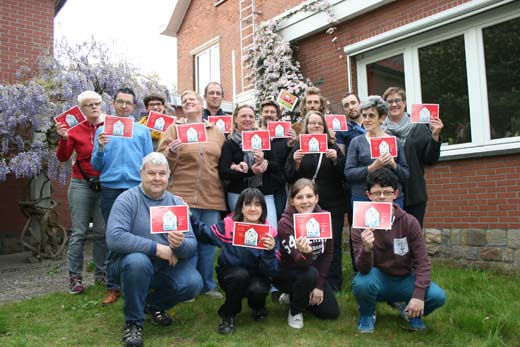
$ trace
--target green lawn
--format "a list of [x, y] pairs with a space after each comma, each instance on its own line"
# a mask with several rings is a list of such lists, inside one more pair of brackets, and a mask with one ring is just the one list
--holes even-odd
[[[173, 326], [163, 328], [152, 326], [148, 319], [145, 324], [144, 337], [146, 346], [307, 346], [465, 346], [520, 346], [520, 281], [518, 277], [498, 274], [488, 271], [458, 269], [446, 263], [434, 262], [433, 278], [447, 293], [446, 305], [425, 319], [428, 328], [425, 332], [411, 333], [401, 329], [404, 324], [397, 311], [384, 304], [378, 304], [375, 334], [358, 334], [356, 327], [356, 304], [351, 294], [350, 279], [352, 275], [350, 264], [345, 264], [346, 286], [338, 296], [342, 312], [338, 321], [321, 321], [308, 314], [304, 314], [305, 326], [301, 331], [287, 326], [287, 307], [268, 301], [269, 318], [263, 322], [253, 322], [245, 300], [243, 312], [237, 316], [235, 333], [230, 336], [220, 336], [216, 331], [218, 320], [216, 312], [221, 301], [204, 296], [200, 297], [193, 303], [182, 303], [168, 312], [174, 319]], [[124, 323], [121, 300], [115, 305], [105, 307], [100, 304], [105, 289], [99, 287], [89, 287], [85, 295], [53, 294], [25, 301], [6, 304], [0, 307], [0, 346], [120, 346], [121, 330]]]

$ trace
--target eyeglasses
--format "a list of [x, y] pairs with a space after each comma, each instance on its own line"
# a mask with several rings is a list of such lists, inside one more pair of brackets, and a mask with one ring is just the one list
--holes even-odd
[[377, 191], [373, 192], [369, 192], [370, 195], [374, 197], [380, 197], [382, 194], [385, 197], [390, 197], [394, 195], [395, 191]]
[[133, 102], [122, 100], [116, 100], [115, 102], [118, 106], [122, 106], [127, 105], [125, 106], [130, 106], [134, 104]]
[[149, 102], [147, 106], [148, 107], [152, 107], [161, 106], [164, 104], [161, 102]]
[[91, 103], [83, 105], [82, 107], [87, 107], [91, 108], [98, 107], [101, 105], [101, 102], [93, 102], [95, 103]]
[[399, 104], [404, 100], [400, 98], [396, 98], [394, 99], [390, 99], [386, 100], [387, 104], [390, 105], [395, 104], [393, 103], [398, 104]]
[[308, 125], [313, 126], [317, 126], [322, 127], [325, 125], [321, 122], [309, 122]]

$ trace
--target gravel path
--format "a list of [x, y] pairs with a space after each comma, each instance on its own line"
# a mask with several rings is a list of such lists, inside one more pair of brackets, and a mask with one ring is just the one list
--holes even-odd
[[[39, 262], [29, 262], [31, 252], [13, 254], [0, 256], [0, 304], [12, 301], [18, 301], [54, 292], [68, 292], [68, 273], [66, 263], [66, 254], [59, 260], [43, 260]], [[87, 240], [85, 247], [85, 255], [84, 264], [88, 264], [92, 258], [92, 241]], [[94, 285], [93, 274], [84, 272], [83, 276], [85, 285]]]

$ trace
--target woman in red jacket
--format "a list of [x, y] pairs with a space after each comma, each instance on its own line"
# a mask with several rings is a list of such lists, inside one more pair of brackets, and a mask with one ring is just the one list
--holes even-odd
[[100, 207], [100, 192], [94, 190], [89, 186], [88, 179], [99, 177], [99, 172], [93, 169], [90, 162], [96, 130], [99, 126], [103, 125], [104, 117], [101, 113], [101, 106], [102, 100], [100, 95], [93, 91], [84, 91], [78, 97], [78, 104], [87, 120], [69, 129], [60, 124], [56, 124], [56, 130], [60, 137], [57, 150], [57, 156], [60, 161], [68, 161], [75, 151], [76, 157], [73, 167], [72, 177], [68, 191], [68, 200], [71, 212], [72, 227], [68, 250], [68, 268], [70, 280], [69, 291], [72, 294], [82, 293], [85, 288], [82, 282], [82, 276], [84, 244], [90, 221], [93, 220], [93, 258], [95, 265], [94, 279], [96, 283], [105, 283], [105, 261], [106, 253], [105, 226]]
[[278, 224], [278, 235], [282, 255], [279, 275], [273, 279], [274, 285], [283, 292], [289, 294], [290, 306], [288, 317], [288, 325], [297, 329], [303, 328], [303, 311], [308, 310], [321, 319], [336, 319], [339, 315], [339, 307], [334, 294], [326, 280], [333, 256], [333, 239], [308, 239], [304, 236], [295, 239], [293, 217], [294, 213], [307, 213], [324, 211], [318, 206], [319, 195], [318, 197], [316, 184], [308, 179], [303, 178], [296, 181], [291, 187], [289, 201], [290, 205], [284, 212]]

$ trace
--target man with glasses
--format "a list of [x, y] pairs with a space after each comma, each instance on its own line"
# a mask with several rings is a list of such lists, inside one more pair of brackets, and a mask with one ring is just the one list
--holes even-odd
[[406, 93], [402, 88], [396, 87], [390, 87], [383, 93], [383, 99], [387, 102], [389, 111], [388, 116], [382, 126], [386, 133], [397, 137], [404, 147], [406, 159], [409, 167], [410, 175], [404, 187], [404, 209], [409, 213], [416, 217], [422, 227], [428, 199], [427, 195], [426, 182], [424, 176], [424, 165], [433, 165], [439, 160], [440, 154], [441, 139], [440, 134], [443, 128], [443, 124], [440, 118], [432, 119], [429, 125], [416, 123], [411, 123], [409, 114], [405, 112], [406, 104]]
[[209, 116], [222, 115], [226, 115], [221, 108], [222, 103], [223, 99], [223, 88], [221, 84], [217, 82], [211, 82], [204, 88], [204, 98], [206, 102], [206, 107], [203, 112], [203, 119], [207, 120]]
[[[93, 140], [94, 144], [91, 160], [92, 167], [100, 172], [101, 192], [101, 209], [105, 223], [108, 222], [113, 203], [121, 193], [140, 184], [141, 180], [139, 173], [141, 162], [145, 156], [153, 151], [151, 137], [147, 128], [140, 124], [133, 122], [133, 136], [128, 138], [113, 136], [107, 136], [104, 132], [104, 127], [99, 127]], [[113, 103], [117, 117], [130, 117], [135, 109], [135, 94], [131, 88], [122, 88], [116, 91]], [[120, 294], [119, 288], [107, 275], [107, 284], [108, 292], [103, 300], [103, 304], [110, 304], [116, 302]]]
[[[166, 110], [165, 99], [162, 95], [153, 93], [148, 95], [143, 98], [143, 102], [147, 111], [150, 112], [157, 112], [162, 114], [166, 114]], [[151, 139], [152, 137], [153, 148], [156, 149], [159, 142], [161, 138], [162, 132], [155, 130], [150, 129]], [[148, 120], [148, 114], [139, 120], [139, 124], [145, 125]]]
[[[358, 271], [352, 282], [353, 293], [359, 306], [359, 313], [358, 330], [362, 333], [370, 333], [374, 332], [376, 301], [382, 301], [403, 303], [400, 307], [401, 316], [407, 321], [407, 329], [413, 331], [425, 330], [426, 326], [421, 318], [429, 314], [444, 304], [445, 300], [445, 293], [438, 285], [431, 281], [431, 265], [421, 228], [417, 220], [394, 203], [393, 208], [393, 220], [391, 230], [368, 229], [352, 229], [352, 237], [355, 264]], [[392, 203], [399, 193], [398, 186], [398, 179], [392, 171], [386, 168], [381, 168], [369, 173], [367, 180], [367, 196], [373, 202], [387, 202]]]

